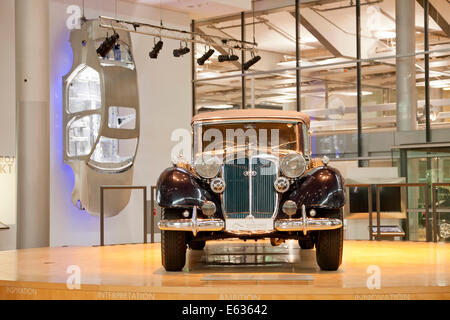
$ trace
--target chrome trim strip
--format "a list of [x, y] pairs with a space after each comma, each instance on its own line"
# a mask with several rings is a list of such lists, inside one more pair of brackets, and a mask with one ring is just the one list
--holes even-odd
[[205, 125], [225, 124], [246, 123], [274, 123], [291, 124], [295, 124], [293, 125], [300, 123], [305, 124], [307, 123], [303, 120], [299, 119], [295, 120], [289, 120], [281, 118], [277, 119], [273, 118], [256, 118], [249, 119], [251, 118], [245, 119], [220, 119], [199, 120], [193, 123], [192, 122], [192, 126]]
[[223, 192], [220, 196], [221, 206], [222, 212], [224, 219], [228, 219], [228, 215], [226, 211], [225, 210], [225, 201], [224, 194]]
[[303, 232], [306, 237], [308, 230], [308, 221], [306, 213], [306, 206], [304, 205], [302, 205], [302, 212]]
[[199, 231], [198, 228], [198, 221], [197, 208], [195, 205], [193, 208], [192, 220], [193, 232], [194, 237], [196, 236]]
[[302, 232], [315, 231], [334, 230], [343, 227], [343, 223], [340, 219], [336, 219], [316, 218], [318, 219], [310, 218], [305, 219], [287, 219], [279, 220], [275, 221], [275, 230], [282, 232], [296, 232], [300, 231]]

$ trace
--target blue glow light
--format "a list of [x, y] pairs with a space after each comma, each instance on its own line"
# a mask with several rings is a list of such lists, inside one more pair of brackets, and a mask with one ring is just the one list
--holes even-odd
[[[53, 37], [50, 56], [51, 65], [50, 88], [50, 108], [51, 160], [51, 174], [52, 192], [56, 195], [51, 199], [52, 215], [68, 216], [60, 221], [60, 217], [54, 217], [55, 221], [57, 227], [66, 232], [69, 227], [74, 229], [74, 234], [67, 237], [55, 236], [57, 245], [62, 241], [72, 241], [68, 245], [79, 244], [89, 244], [90, 240], [85, 236], [77, 231], [95, 232], [98, 227], [98, 219], [77, 208], [72, 202], [72, 193], [75, 182], [74, 172], [70, 166], [64, 163], [63, 112], [63, 77], [67, 75], [72, 68], [73, 60], [73, 54], [70, 42], [70, 31], [66, 28], [59, 28], [60, 32]], [[80, 234], [80, 238], [76, 241], [72, 240]], [[55, 230], [53, 225], [52, 230]]]

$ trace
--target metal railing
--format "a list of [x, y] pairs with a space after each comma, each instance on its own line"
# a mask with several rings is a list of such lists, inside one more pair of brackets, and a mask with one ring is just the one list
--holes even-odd
[[[100, 189], [100, 246], [104, 246], [105, 244], [104, 238], [105, 234], [104, 229], [105, 216], [104, 209], [104, 190], [143, 190], [143, 207], [144, 215], [143, 219], [144, 223], [144, 244], [148, 244], [147, 229], [148, 225], [147, 206], [147, 186], [101, 186]], [[153, 213], [151, 214], [152, 226], [154, 223], [154, 218]], [[154, 241], [153, 228], [152, 230], [152, 244]]]
[[[432, 235], [434, 233], [434, 241], [436, 242], [437, 225], [436, 224], [436, 211], [434, 197], [433, 200], [434, 205], [433, 208], [433, 232], [431, 232], [429, 221], [430, 214], [429, 191], [429, 185], [425, 183], [404, 183], [400, 184], [346, 184], [347, 188], [368, 188], [368, 205], [369, 227], [369, 239], [374, 241], [373, 226], [373, 199], [372, 192], [373, 188], [376, 188], [376, 230], [375, 239], [380, 240], [382, 236], [381, 225], [381, 205], [380, 188], [394, 187], [398, 187], [407, 189], [411, 187], [422, 187], [426, 189], [425, 196], [425, 208], [424, 208], [426, 219], [425, 225], [427, 241], [431, 241]], [[407, 237], [409, 228], [408, 224], [408, 212], [414, 212], [421, 209], [414, 209], [408, 208], [407, 202], [404, 210], [406, 213], [406, 235]], [[437, 186], [450, 186], [450, 184], [434, 184]], [[403, 234], [398, 236], [404, 236]]]

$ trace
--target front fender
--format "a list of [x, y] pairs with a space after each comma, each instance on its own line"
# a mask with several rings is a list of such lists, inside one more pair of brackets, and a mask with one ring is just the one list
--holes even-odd
[[344, 179], [338, 170], [327, 166], [316, 168], [308, 172], [304, 178], [298, 181], [294, 186], [293, 191], [287, 195], [286, 200], [291, 200], [297, 203], [300, 208], [303, 204], [308, 208], [333, 209], [341, 209], [345, 204], [345, 194]]
[[210, 191], [206, 187], [201, 184], [201, 180], [185, 169], [176, 167], [172, 167], [165, 170], [160, 177], [157, 184], [157, 201], [159, 205], [164, 208], [184, 208], [201, 207], [205, 201], [212, 201], [216, 203], [216, 199]]

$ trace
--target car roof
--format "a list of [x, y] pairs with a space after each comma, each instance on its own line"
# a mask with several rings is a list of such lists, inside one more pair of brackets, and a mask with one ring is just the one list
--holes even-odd
[[264, 109], [236, 109], [230, 110], [217, 111], [201, 113], [195, 116], [192, 120], [192, 124], [195, 124], [203, 122], [220, 122], [234, 120], [267, 120], [286, 121], [303, 122], [310, 126], [310, 117], [306, 114], [295, 111], [280, 110]]

